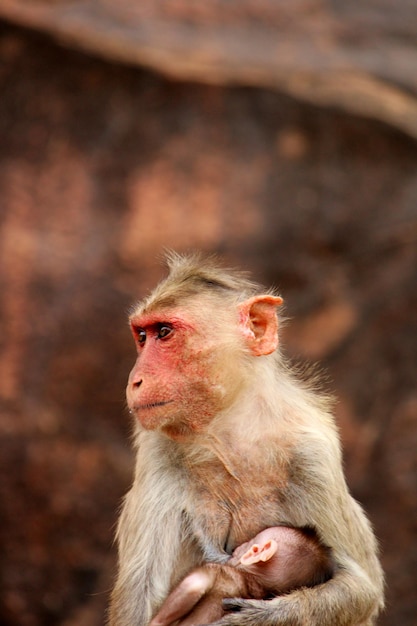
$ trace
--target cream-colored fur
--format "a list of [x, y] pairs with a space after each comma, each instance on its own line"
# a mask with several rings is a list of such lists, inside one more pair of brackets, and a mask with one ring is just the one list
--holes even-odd
[[[377, 543], [365, 514], [349, 493], [343, 475], [339, 437], [330, 411], [332, 402], [297, 380], [278, 352], [268, 356], [254, 357], [244, 347], [245, 338], [234, 330], [221, 333], [221, 326], [212, 322], [224, 346], [225, 388], [231, 376], [234, 390], [225, 407], [193, 441], [177, 442], [156, 431], [145, 431], [136, 425], [137, 461], [133, 485], [124, 502], [117, 533], [119, 548], [119, 572], [112, 596], [109, 617], [110, 626], [146, 626], [170, 591], [188, 571], [206, 561], [225, 562], [234, 548], [267, 527], [281, 524], [297, 527], [312, 526], [333, 552], [337, 567], [332, 580], [313, 588], [301, 589], [272, 600], [240, 600], [241, 611], [227, 614], [219, 623], [230, 626], [372, 626], [383, 605], [383, 576], [377, 555]], [[211, 311], [201, 312], [196, 305], [198, 260], [187, 260], [185, 274], [194, 277], [191, 291], [187, 292], [187, 280], [181, 281], [181, 259], [174, 256], [171, 277], [146, 300], [139, 310], [157, 310], [158, 303], [174, 305], [177, 291], [202, 319], [213, 320], [217, 306], [223, 301], [228, 312], [219, 314], [222, 322], [233, 319], [231, 312], [240, 300], [235, 292], [227, 293], [235, 283], [229, 273], [222, 297], [201, 285], [205, 307], [212, 301]], [[254, 295], [254, 285], [239, 277], [240, 299]], [[221, 281], [222, 271], [213, 269], [213, 280]], [[206, 282], [211, 270], [203, 265]]]

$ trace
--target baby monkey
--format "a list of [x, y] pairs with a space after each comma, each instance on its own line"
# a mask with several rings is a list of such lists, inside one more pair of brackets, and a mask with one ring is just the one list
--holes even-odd
[[330, 549], [321, 543], [315, 532], [310, 528], [298, 529], [283, 526], [266, 528], [251, 540], [237, 547], [226, 564], [208, 563], [192, 571], [182, 581], [169, 595], [149, 626], [169, 626], [175, 622], [178, 626], [193, 626], [211, 623], [221, 618], [225, 613], [223, 609], [223, 599], [237, 597], [259, 599], [266, 599], [274, 595], [282, 594], [301, 587], [311, 587], [329, 580], [334, 573], [334, 564]]

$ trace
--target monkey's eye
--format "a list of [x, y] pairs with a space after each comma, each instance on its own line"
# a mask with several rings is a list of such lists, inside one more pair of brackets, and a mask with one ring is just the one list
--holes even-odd
[[146, 338], [146, 332], [144, 329], [138, 328], [136, 330], [136, 336], [138, 344], [142, 346], [143, 345], [145, 344]]
[[160, 339], [164, 339], [168, 337], [172, 332], [173, 330], [171, 326], [166, 324], [161, 324], [158, 330], [157, 338]]

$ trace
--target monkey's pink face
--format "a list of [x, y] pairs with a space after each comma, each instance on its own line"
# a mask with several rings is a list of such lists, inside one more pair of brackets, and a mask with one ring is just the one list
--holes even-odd
[[162, 431], [173, 439], [184, 439], [193, 434], [202, 431], [226, 402], [227, 391], [219, 362], [219, 349], [216, 341], [210, 341], [209, 334], [203, 323], [182, 309], [180, 314], [177, 310], [162, 311], [137, 316], [133, 315], [130, 322], [138, 353], [136, 362], [130, 374], [127, 387], [127, 400], [130, 411], [135, 415], [145, 429]]

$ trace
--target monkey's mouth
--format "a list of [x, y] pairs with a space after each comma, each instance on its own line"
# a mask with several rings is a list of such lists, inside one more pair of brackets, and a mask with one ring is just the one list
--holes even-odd
[[137, 404], [133, 406], [133, 411], [139, 411], [164, 406], [171, 403], [173, 401], [162, 401], [158, 402], [141, 404]]

